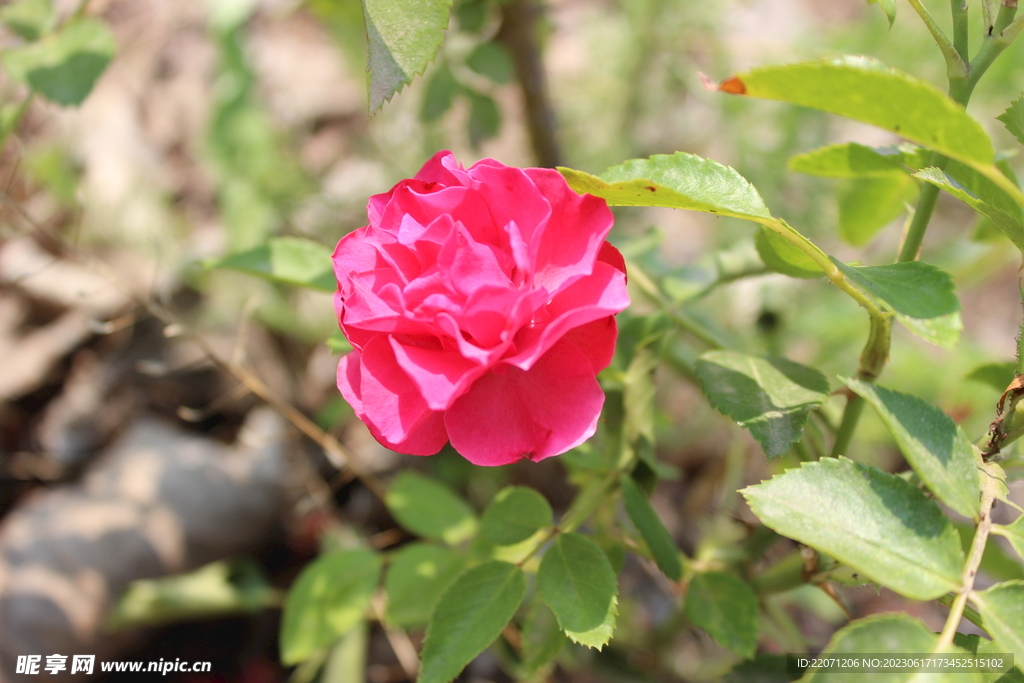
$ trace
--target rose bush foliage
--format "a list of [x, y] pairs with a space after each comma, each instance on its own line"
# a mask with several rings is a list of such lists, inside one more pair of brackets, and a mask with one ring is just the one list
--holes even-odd
[[614, 315], [629, 305], [623, 258], [605, 239], [614, 220], [604, 200], [573, 192], [559, 173], [550, 169], [508, 167], [488, 158], [464, 170], [450, 152], [439, 152], [414, 177], [369, 200], [369, 224], [341, 238], [332, 258], [339, 285], [334, 299], [340, 327], [355, 350], [341, 359], [337, 375], [339, 389], [379, 442], [399, 452], [420, 455], [436, 454], [448, 441], [462, 456], [479, 465], [504, 465], [525, 457], [537, 460], [563, 453], [587, 440], [594, 432], [605, 397], [595, 376], [612, 361], [617, 333]]

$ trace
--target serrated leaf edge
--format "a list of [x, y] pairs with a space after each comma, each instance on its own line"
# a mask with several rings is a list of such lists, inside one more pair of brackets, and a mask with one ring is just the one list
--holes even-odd
[[445, 4], [448, 11], [448, 24], [439, 32], [437, 41], [433, 48], [433, 56], [428, 59], [419, 70], [414, 70], [412, 74], [402, 73], [406, 78], [399, 81], [399, 85], [374, 108], [371, 94], [372, 72], [370, 63], [368, 27], [364, 4], [362, 7], [364, 24], [367, 35], [366, 71], [367, 75], [367, 98], [368, 116], [372, 118], [383, 109], [384, 105], [390, 102], [397, 95], [403, 92], [405, 87], [411, 84], [418, 76], [422, 76], [426, 71], [436, 60], [441, 47], [444, 43], [445, 35], [449, 29], [451, 21], [450, 11], [454, 0], [445, 0]]
[[[880, 473], [892, 477], [896, 476], [872, 466], [860, 463], [844, 456], [840, 456], [836, 458], [826, 457], [816, 461], [802, 463], [799, 467], [790, 469], [775, 475], [770, 479], [751, 485], [739, 490], [744, 497], [751, 509], [766, 527], [778, 531], [775, 527], [762, 519], [755, 508], [755, 503], [749, 498], [749, 492], [758, 486], [783, 477], [792, 472], [806, 469], [820, 469], [824, 467], [833, 467], [832, 462], [836, 463], [846, 461], [858, 466], [874, 469]], [[938, 578], [941, 583], [949, 583], [949, 591], [956, 591], [959, 587], [956, 582], [950, 582], [948, 578], [929, 570], [924, 570], [929, 574]], [[878, 580], [872, 572], [860, 568], [859, 572], [864, 574], [873, 582], [885, 585], [884, 581]], [[877, 548], [887, 554], [893, 554], [888, 552], [888, 545], [870, 543], [866, 543]], [[902, 556], [896, 556], [903, 560], [907, 559]], [[783, 532], [777, 532], [784, 536]]]

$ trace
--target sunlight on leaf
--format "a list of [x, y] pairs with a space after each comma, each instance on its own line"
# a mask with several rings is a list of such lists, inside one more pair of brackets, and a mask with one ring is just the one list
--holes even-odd
[[844, 458], [824, 458], [819, 461], [804, 464], [762, 483], [742, 490], [753, 511], [769, 528], [836, 558], [876, 582], [912, 599], [928, 600], [959, 589], [964, 558], [958, 536], [949, 519], [922, 491], [901, 478]]

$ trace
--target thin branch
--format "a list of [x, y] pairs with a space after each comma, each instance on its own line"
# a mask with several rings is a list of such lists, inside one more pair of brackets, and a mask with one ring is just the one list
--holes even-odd
[[501, 4], [503, 20], [496, 37], [510, 52], [524, 100], [526, 119], [532, 147], [539, 166], [553, 168], [562, 164], [562, 156], [556, 130], [556, 117], [548, 92], [545, 72], [536, 35], [537, 20], [541, 10], [533, 0], [510, 0]]
[[981, 496], [981, 505], [977, 527], [968, 555], [962, 577], [963, 584], [958, 593], [954, 598], [945, 625], [932, 652], [941, 652], [951, 646], [959, 624], [964, 612], [968, 597], [973, 590], [976, 575], [981, 563], [983, 555], [992, 526], [991, 509], [995, 500], [992, 486], [985, 483], [982, 487]]
[[24, 220], [35, 229], [45, 234], [76, 260], [104, 277], [140, 307], [144, 309], [171, 329], [196, 344], [212, 363], [234, 377], [250, 391], [272, 407], [304, 434], [321, 446], [334, 467], [340, 470], [347, 468], [378, 497], [383, 499], [386, 488], [381, 480], [367, 470], [331, 435], [323, 430], [304, 414], [266, 385], [260, 378], [247, 368], [221, 356], [200, 334], [194, 331], [163, 305], [151, 299], [143, 299], [135, 294], [131, 286], [114, 270], [98, 257], [82, 254], [66, 241], [63, 235], [41, 224], [31, 217], [20, 205], [5, 194], [0, 194], [0, 201], [10, 207]]
[[[961, 28], [960, 23], [954, 22], [954, 36], [965, 48], [961, 52], [947, 37], [931, 15], [919, 0], [907, 0], [922, 19], [942, 53], [946, 63], [948, 79], [966, 78], [968, 71], [964, 55], [966, 51], [966, 24]], [[955, 8], [962, 0], [951, 0], [954, 4], [954, 16], [956, 19]]]
[[371, 597], [371, 606], [375, 616], [383, 629], [386, 637], [404, 673], [410, 681], [415, 681], [420, 664], [419, 658], [415, 647], [408, 635], [404, 630], [389, 625], [384, 617], [385, 611], [383, 595], [382, 591], [378, 591]]

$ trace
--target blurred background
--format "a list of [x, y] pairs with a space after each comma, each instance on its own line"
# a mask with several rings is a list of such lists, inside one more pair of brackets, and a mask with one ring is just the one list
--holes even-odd
[[[365, 223], [367, 198], [412, 175], [439, 149], [452, 149], [465, 166], [487, 156], [515, 166], [559, 164], [597, 173], [628, 158], [685, 150], [731, 165], [756, 185], [771, 209], [836, 257], [875, 265], [894, 261], [913, 186], [873, 195], [847, 182], [805, 176], [786, 170], [789, 157], [832, 142], [899, 143], [885, 132], [797, 107], [709, 92], [701, 84], [753, 66], [865, 53], [944, 88], [944, 63], [919, 19], [904, 4], [892, 29], [881, 10], [860, 0], [455, 0], [448, 34], [436, 61], [371, 119], [367, 113], [363, 17], [358, 0], [60, 0], [57, 14], [81, 11], [104, 22], [116, 37], [117, 53], [87, 99], [75, 108], [33, 98], [0, 152], [0, 680], [13, 680], [16, 655], [82, 652], [121, 660], [211, 660], [212, 674], [169, 674], [173, 682], [302, 680], [277, 662], [281, 596], [329, 534], [388, 549], [409, 540], [376, 497], [262, 402], [233, 368], [244, 368], [274, 395], [310, 418], [383, 481], [402, 468], [416, 468], [448, 483], [480, 510], [508, 482], [534, 486], [562, 511], [575, 490], [562, 460], [478, 469], [447, 450], [430, 459], [399, 455], [379, 447], [336, 392], [335, 370], [342, 348], [329, 293], [277, 283], [210, 264], [287, 235], [329, 245]], [[835, 375], [853, 373], [867, 333], [867, 316], [821, 280], [798, 280], [767, 272], [757, 257], [751, 224], [669, 209], [618, 209], [613, 242], [666, 292], [669, 302], [738, 350], [780, 354]], [[944, 195], [924, 246], [924, 258], [954, 274], [963, 309], [963, 338], [953, 350], [930, 346], [898, 328], [882, 384], [920, 395], [951, 413], [973, 439], [984, 435], [1005, 379], [997, 367], [968, 377], [980, 364], [1012, 361], [1019, 318], [1019, 255], [964, 207]], [[701, 341], [680, 333], [655, 374], [658, 486], [652, 502], [689, 556], [725, 554], [757, 523], [732, 492], [800, 461], [796, 452], [769, 463], [752, 438], [709, 407], [691, 372]], [[556, 681], [720, 681], [738, 660], [685, 621], [671, 587], [636, 560], [625, 560], [617, 637], [602, 653], [568, 648], [550, 675]], [[820, 649], [847, 618], [825, 593], [809, 586], [771, 596], [762, 647], [778, 653]], [[1024, 88], [1024, 47], [1015, 44], [984, 77], [969, 108], [1003, 150], [1017, 144], [994, 119]], [[393, 637], [375, 622], [364, 654], [333, 680], [407, 681]], [[945, 618], [938, 609], [864, 586], [843, 592], [855, 616], [903, 608], [939, 628]], [[851, 456], [895, 472], [906, 467], [881, 422], [867, 413]], [[547, 123], [533, 128], [515, 67], [531, 59], [546, 76]], [[639, 292], [619, 321], [627, 344], [658, 320], [659, 309]], [[485, 653], [459, 680], [509, 681], [495, 656]], [[995, 552], [985, 568], [990, 578], [1024, 578], [1019, 557]], [[824, 442], [844, 403], [835, 397], [811, 423]], [[782, 673], [751, 667], [728, 674], [735, 681], [790, 680]], [[3, 112], [26, 99], [25, 87], [3, 75]], [[851, 245], [837, 225], [871, 224]], [[533, 40], [533, 53], [517, 54], [516, 26]], [[22, 39], [9, 30], [0, 35], [0, 51], [19, 46]], [[981, 41], [981, 16], [973, 16], [972, 40]], [[926, 2], [945, 22], [947, 3]], [[873, 205], [884, 215], [858, 216]]]

